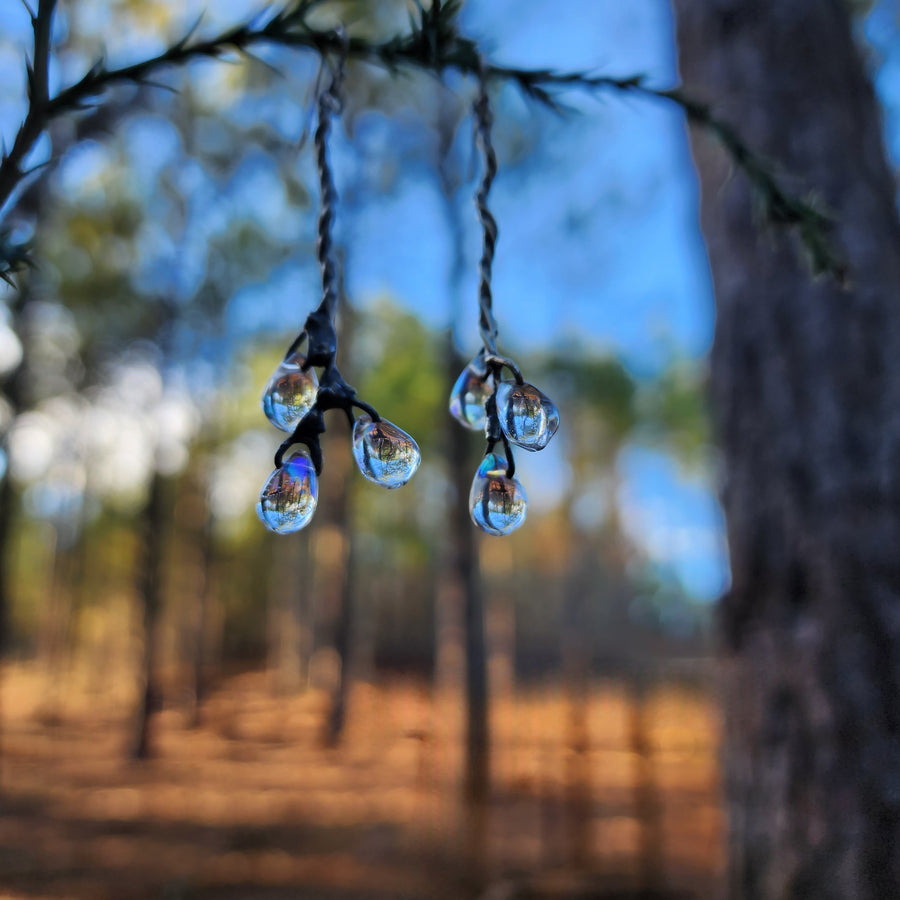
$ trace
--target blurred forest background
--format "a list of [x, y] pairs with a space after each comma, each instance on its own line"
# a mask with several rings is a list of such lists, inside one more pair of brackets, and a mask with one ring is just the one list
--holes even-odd
[[[21, 192], [8, 225], [33, 241], [37, 268], [0, 295], [0, 591], [7, 657], [0, 682], [0, 892], [13, 897], [449, 897], [525, 884], [535, 897], [611, 888], [710, 897], [720, 884], [723, 842], [717, 755], [719, 724], [711, 665], [711, 605], [729, 580], [704, 390], [713, 311], [683, 121], [671, 109], [567, 96], [575, 112], [561, 118], [504, 87], [495, 97], [500, 174], [494, 204], [501, 231], [494, 293], [502, 346], [561, 408], [563, 429], [545, 454], [518, 462], [531, 502], [527, 525], [507, 539], [483, 538], [468, 521], [465, 498], [484, 445], [448, 418], [448, 389], [477, 346], [475, 275], [480, 236], [471, 203], [477, 169], [469, 113], [473, 84], [352, 64], [331, 152], [340, 198], [337, 233], [346, 282], [340, 319], [340, 368], [363, 397], [419, 441], [424, 463], [410, 486], [380, 492], [354, 472], [345, 423], [329, 420], [318, 514], [309, 529], [287, 539], [265, 532], [252, 511], [280, 439], [259, 410], [260, 390], [319, 296], [314, 240], [318, 198], [308, 132], [318, 59], [268, 48], [259, 60], [202, 61], [161, 77], [172, 89], [120, 87], [105, 107], [53, 124], [53, 150], [62, 160]], [[462, 25], [504, 63], [647, 73], [658, 84], [676, 82], [671, 14], [664, 3], [467, 2]], [[158, 52], [185, 32], [204, 4], [158, 0], [85, 0], [60, 6], [53, 79], [64, 84], [102, 55], [117, 65]], [[858, 28], [883, 103], [892, 155], [900, 159], [898, 2], [855, 3]], [[0, 10], [0, 127], [8, 144], [24, 113], [28, 15], [10, 0]], [[321, 20], [350, 22], [353, 32], [383, 38], [406, 28], [407, 2], [334, 2], [322, 5]], [[208, 8], [200, 34], [249, 16], [257, 4], [232, 0]]]

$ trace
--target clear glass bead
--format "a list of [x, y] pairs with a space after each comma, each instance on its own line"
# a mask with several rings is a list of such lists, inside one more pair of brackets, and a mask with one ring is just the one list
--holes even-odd
[[302, 447], [272, 473], [262, 490], [257, 507], [257, 513], [260, 519], [269, 530], [281, 534], [296, 532], [308, 525], [316, 509], [318, 488], [317, 476], [307, 448]]
[[559, 413], [552, 400], [531, 384], [520, 384], [510, 381], [504, 381], [497, 387], [497, 404], [500, 427], [508, 439], [513, 443], [529, 451], [537, 451], [545, 448], [559, 427]]
[[470, 363], [460, 374], [451, 391], [449, 409], [454, 418], [467, 428], [479, 431], [484, 429], [486, 421], [485, 403], [493, 391], [493, 384], [481, 378], [475, 368]]
[[317, 375], [312, 368], [304, 371], [302, 367], [306, 361], [306, 357], [301, 352], [294, 352], [281, 363], [271, 377], [262, 395], [262, 408], [269, 421], [279, 429], [290, 433], [315, 403], [319, 385]]
[[395, 489], [407, 483], [415, 473], [421, 461], [421, 457], [418, 446], [412, 437], [385, 419], [375, 423], [369, 415], [363, 414], [357, 418], [354, 426], [352, 443], [354, 456], [361, 472], [369, 480], [388, 489]]
[[470, 493], [469, 503], [471, 516], [477, 526], [490, 535], [499, 536], [510, 534], [524, 523], [527, 511], [527, 497], [523, 487], [517, 478], [507, 476], [507, 461], [501, 454], [487, 453], [475, 475]]

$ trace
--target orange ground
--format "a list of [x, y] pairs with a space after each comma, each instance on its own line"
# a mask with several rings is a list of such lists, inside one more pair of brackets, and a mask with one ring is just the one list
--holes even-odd
[[[201, 728], [189, 730], [178, 707], [159, 714], [156, 731], [157, 758], [141, 765], [123, 760], [127, 719], [122, 690], [94, 694], [71, 690], [60, 697], [57, 722], [46, 721], [46, 682], [32, 669], [19, 666], [3, 673], [1, 746], [3, 795], [0, 804], [0, 897], [99, 900], [218, 898], [233, 900], [328, 898], [602, 897], [607, 889], [664, 888], [686, 897], [714, 897], [720, 878], [722, 846], [716, 755], [718, 727], [713, 705], [697, 695], [667, 688], [654, 692], [644, 706], [650, 757], [629, 752], [632, 706], [627, 691], [612, 683], [597, 684], [588, 703], [588, 745], [580, 753], [571, 749], [568, 707], [554, 691], [509, 695], [494, 704], [494, 799], [483, 826], [459, 805], [461, 710], [454, 696], [432, 701], [423, 685], [403, 682], [354, 690], [345, 744], [337, 750], [324, 750], [318, 742], [326, 699], [318, 690], [290, 698], [272, 696], [262, 672], [226, 678], [209, 699]], [[471, 890], [472, 873], [481, 871], [482, 888]]]

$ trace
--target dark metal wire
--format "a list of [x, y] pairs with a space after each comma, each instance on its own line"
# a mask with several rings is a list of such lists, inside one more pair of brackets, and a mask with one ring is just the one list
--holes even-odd
[[498, 225], [487, 204], [492, 184], [497, 173], [497, 158], [491, 135], [493, 120], [487, 89], [487, 81], [482, 63], [479, 81], [479, 91], [473, 107], [475, 119], [476, 139], [484, 160], [484, 172], [475, 199], [478, 215], [483, 231], [483, 250], [479, 266], [479, 326], [486, 357], [497, 357], [498, 327], [492, 311], [492, 291], [491, 286], [492, 268], [498, 236]]
[[323, 297], [319, 310], [333, 322], [335, 318], [338, 296], [338, 282], [333, 250], [332, 230], [338, 197], [328, 161], [327, 144], [333, 114], [340, 114], [342, 106], [340, 93], [345, 71], [345, 57], [343, 53], [339, 58], [328, 89], [319, 93], [318, 106], [318, 121], [314, 137], [316, 163], [320, 186], [321, 207], [318, 219], [316, 252], [322, 275]]

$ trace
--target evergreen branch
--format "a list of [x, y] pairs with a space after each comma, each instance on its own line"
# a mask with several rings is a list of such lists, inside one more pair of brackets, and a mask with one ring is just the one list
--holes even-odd
[[456, 18], [461, 5], [459, 0], [434, 0], [427, 9], [417, 2], [417, 16], [412, 16], [410, 31], [378, 44], [357, 37], [345, 41], [335, 30], [314, 28], [306, 18], [323, 0], [301, 0], [284, 7], [262, 23], [257, 17], [205, 40], [192, 40], [199, 22], [183, 37], [159, 55], [128, 66], [109, 69], [101, 59], [79, 80], [50, 98], [47, 92], [47, 71], [54, 0], [39, 0], [38, 12], [32, 17], [35, 35], [34, 65], [29, 70], [29, 110], [10, 151], [0, 159], [0, 214], [19, 182], [27, 175], [20, 166], [38, 139], [55, 118], [87, 108], [110, 88], [121, 83], [154, 84], [151, 78], [162, 69], [181, 66], [200, 58], [218, 59], [228, 52], [247, 54], [255, 45], [272, 45], [316, 52], [321, 56], [333, 54], [380, 65], [392, 72], [407, 65], [439, 73], [448, 68], [478, 77], [515, 83], [529, 98], [559, 112], [564, 110], [555, 93], [567, 89], [632, 93], [677, 104], [691, 123], [708, 131], [719, 141], [752, 186], [765, 222], [795, 229], [808, 252], [814, 273], [828, 273], [843, 283], [847, 267], [833, 245], [833, 220], [810, 200], [794, 196], [782, 187], [766, 160], [751, 150], [730, 124], [715, 117], [710, 107], [686, 95], [680, 88], [660, 89], [647, 86], [641, 76], [621, 77], [599, 76], [584, 72], [561, 73], [546, 69], [528, 69], [482, 64], [478, 44], [459, 33]]
[[813, 197], [800, 197], [788, 192], [775, 176], [772, 164], [754, 151], [745, 143], [731, 124], [715, 116], [710, 106], [689, 96], [680, 88], [660, 89], [647, 86], [641, 76], [622, 77], [597, 76], [579, 72], [559, 73], [548, 70], [527, 70], [493, 66], [489, 71], [494, 77], [514, 81], [526, 95], [554, 110], [561, 109], [552, 89], [575, 88], [589, 91], [606, 90], [636, 94], [673, 103], [680, 107], [690, 123], [704, 129], [721, 144], [737, 168], [742, 171], [751, 187], [762, 219], [768, 225], [795, 228], [807, 254], [810, 267], [815, 275], [828, 274], [843, 286], [846, 282], [848, 273], [846, 262], [835, 246], [833, 238], [834, 221], [817, 203]]
[[808, 255], [808, 263], [814, 275], [828, 274], [843, 286], [848, 282], [848, 264], [835, 245], [833, 236], [835, 223], [832, 217], [822, 209], [813, 196], [800, 197], [786, 191], [775, 176], [772, 164], [747, 146], [731, 124], [716, 117], [709, 106], [685, 95], [681, 89], [651, 90], [640, 86], [641, 91], [678, 104], [684, 111], [690, 123], [701, 127], [719, 141], [737, 167], [742, 171], [751, 187], [762, 218], [767, 224], [795, 229]]

